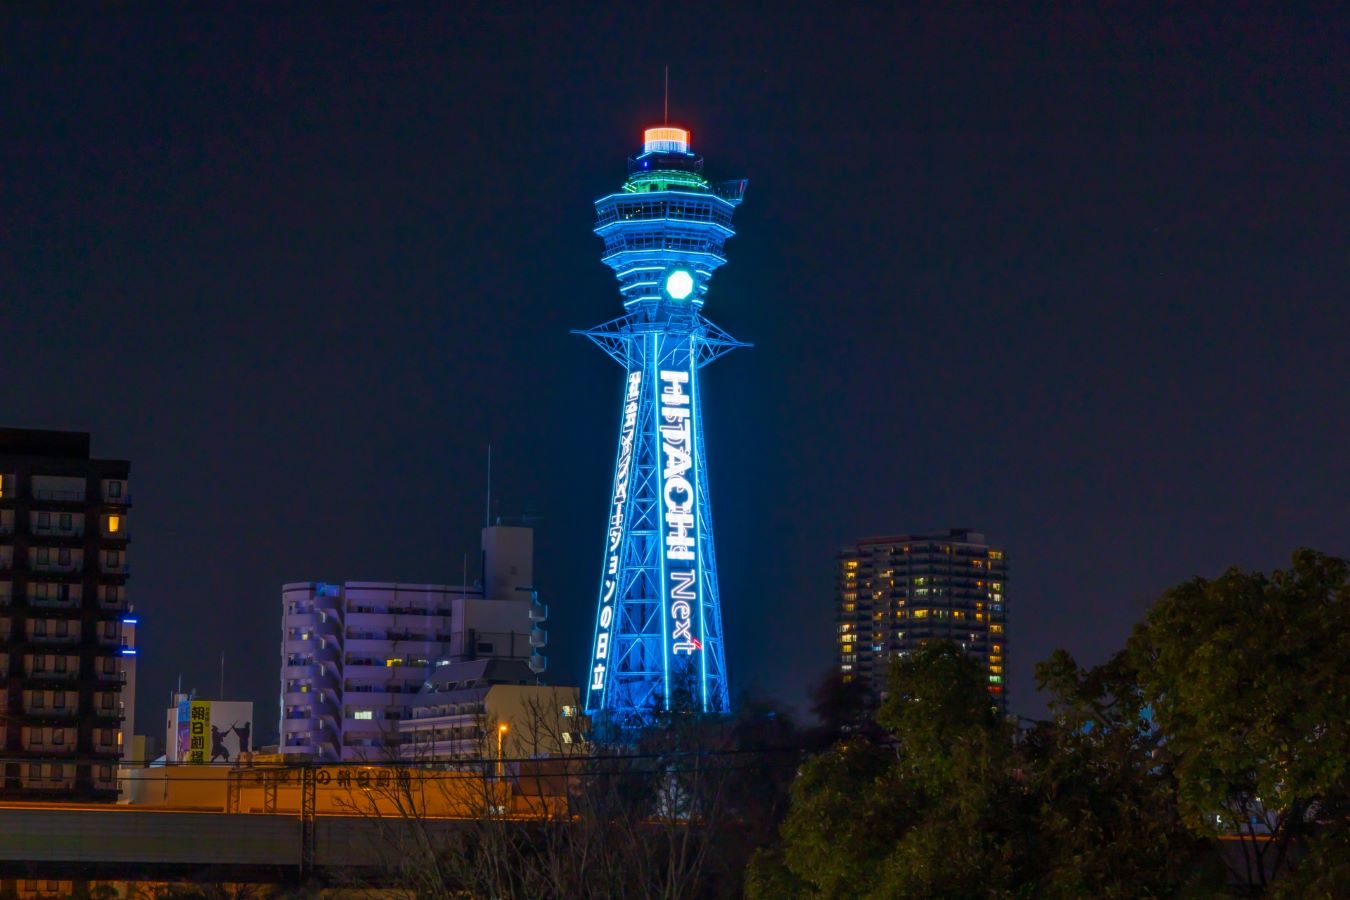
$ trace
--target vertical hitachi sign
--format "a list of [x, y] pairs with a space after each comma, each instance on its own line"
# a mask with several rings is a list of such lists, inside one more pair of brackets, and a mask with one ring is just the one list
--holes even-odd
[[661, 498], [664, 522], [664, 565], [666, 577], [666, 608], [668, 616], [669, 649], [673, 656], [688, 656], [702, 648], [701, 635], [695, 633], [695, 615], [699, 604], [696, 482], [694, 432], [694, 417], [689, 370], [660, 370], [658, 426], [663, 459]]
[[629, 373], [611, 503], [611, 507], [601, 594], [601, 602], [593, 658], [591, 691], [600, 691], [604, 688], [614, 617], [615, 601], [626, 505], [633, 452], [642, 375], [641, 369]]

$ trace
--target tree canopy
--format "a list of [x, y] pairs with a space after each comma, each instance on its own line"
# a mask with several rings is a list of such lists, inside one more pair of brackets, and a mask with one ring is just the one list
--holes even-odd
[[1174, 897], [1234, 893], [1321, 897], [1350, 896], [1350, 596], [1345, 560], [1299, 550], [1290, 569], [1267, 574], [1231, 570], [1215, 580], [1194, 579], [1164, 592], [1120, 652], [1101, 666], [1085, 669], [1062, 649], [1037, 667], [1037, 686], [1048, 695], [1051, 717], [1015, 728], [989, 704], [981, 668], [955, 645], [937, 642], [893, 661], [888, 693], [875, 715], [873, 731], [861, 730], [803, 763], [778, 845], [760, 850], [746, 872], [749, 897]]

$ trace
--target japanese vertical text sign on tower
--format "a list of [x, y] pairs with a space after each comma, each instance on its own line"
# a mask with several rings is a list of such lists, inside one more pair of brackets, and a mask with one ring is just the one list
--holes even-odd
[[620, 190], [596, 201], [596, 232], [604, 241], [603, 261], [616, 272], [626, 314], [583, 333], [625, 368], [620, 406], [619, 433], [600, 583], [597, 616], [588, 677], [586, 711], [620, 727], [639, 725], [658, 712], [675, 708], [727, 713], [730, 707], [699, 394], [699, 369], [730, 350], [744, 346], [701, 314], [712, 273], [725, 262], [723, 243], [734, 234], [731, 217], [744, 196], [746, 180], [712, 183], [703, 176], [703, 159], [691, 152], [688, 130], [669, 126], [646, 129], [643, 151], [629, 160], [629, 177]]

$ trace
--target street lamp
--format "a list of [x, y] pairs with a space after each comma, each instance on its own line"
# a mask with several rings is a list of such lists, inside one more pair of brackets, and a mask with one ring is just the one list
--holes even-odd
[[497, 736], [497, 774], [499, 779], [504, 777], [503, 742], [504, 735], [510, 730], [505, 722], [498, 725]]

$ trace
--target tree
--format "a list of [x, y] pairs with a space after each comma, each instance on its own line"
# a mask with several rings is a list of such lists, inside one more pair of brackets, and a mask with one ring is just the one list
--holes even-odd
[[[1350, 875], [1344, 862], [1350, 815], [1350, 591], [1345, 560], [1302, 549], [1294, 554], [1292, 569], [1267, 574], [1231, 569], [1215, 580], [1195, 579], [1165, 592], [1133, 634], [1126, 648], [1139, 675], [1144, 700], [1152, 707], [1176, 775], [1180, 808], [1189, 825], [1198, 831], [1241, 841], [1238, 874], [1254, 891], [1274, 886], [1275, 892], [1292, 896], [1345, 896], [1350, 894]], [[1295, 867], [1295, 846], [1307, 854], [1306, 864]]]
[[1210, 895], [1222, 889], [1222, 876], [1213, 869], [1210, 844], [1187, 829], [1178, 807], [1175, 776], [1160, 752], [1163, 737], [1152, 722], [1129, 657], [1122, 652], [1101, 666], [1085, 671], [1062, 649], [1036, 668], [1038, 689], [1049, 693], [1052, 720], [1036, 723], [1020, 741], [1030, 792], [1035, 799], [1037, 867], [1041, 872], [1037, 895], [1062, 898]]
[[[651, 727], [588, 735], [587, 741], [562, 741], [554, 704], [529, 703], [512, 728], [523, 746], [549, 750], [500, 765], [487, 739], [468, 758], [447, 762], [424, 758], [396, 764], [397, 776], [348, 787], [344, 809], [365, 819], [384, 853], [384, 880], [419, 897], [703, 898], [739, 896], [748, 854], [770, 839], [786, 805], [787, 780], [796, 762], [795, 725], [775, 711], [750, 701], [736, 717], [706, 716], [676, 693], [672, 710], [655, 714]], [[496, 733], [484, 720], [474, 731], [485, 737]]]
[[965, 897], [1007, 894], [1020, 879], [1027, 804], [1014, 775], [1012, 729], [991, 707], [982, 669], [955, 645], [937, 642], [893, 663], [889, 693], [875, 720], [891, 737], [883, 744], [855, 737], [807, 761], [792, 789], [792, 808], [782, 828], [782, 848], [758, 853], [747, 875], [747, 894], [752, 897]]

